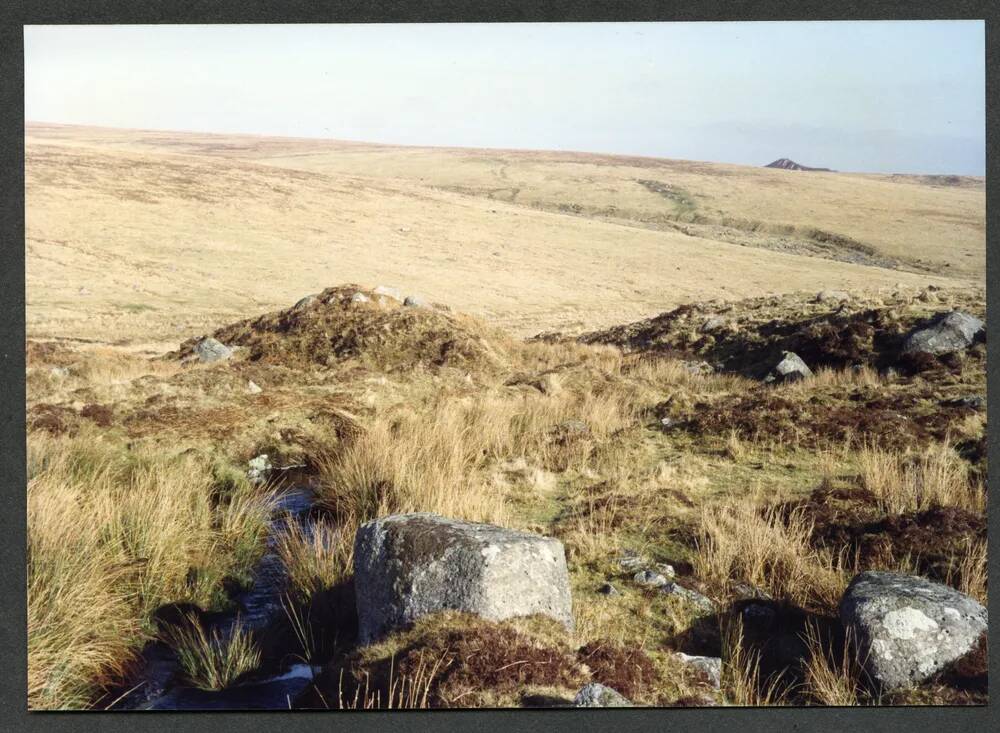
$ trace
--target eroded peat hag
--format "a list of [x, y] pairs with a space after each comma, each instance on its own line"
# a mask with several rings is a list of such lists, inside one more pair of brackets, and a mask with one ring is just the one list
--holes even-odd
[[[156, 359], [29, 341], [29, 493], [32, 706], [143, 709], [343, 708], [610, 705], [981, 703], [986, 701], [984, 650], [971, 636], [986, 595], [985, 361], [982, 292], [964, 288], [847, 294], [847, 298], [798, 295], [688, 306], [629, 327], [592, 336], [522, 339], [436, 304], [416, 303], [394, 288], [343, 285], [274, 312], [217, 328]], [[866, 608], [905, 609], [913, 576], [963, 595], [971, 618], [968, 645], [898, 649], [906, 686], [870, 659], [882, 629], [870, 614], [844, 611], [851, 580], [869, 570], [901, 578], [865, 595]], [[403, 568], [369, 530], [385, 517], [447, 517], [447, 533], [415, 544]], [[565, 603], [541, 599], [529, 613], [504, 600], [518, 594], [512, 578], [529, 570], [564, 586]], [[379, 597], [405, 612], [370, 639], [361, 635]], [[928, 343], [927, 329], [945, 329], [947, 351], [915, 358], [907, 343]], [[54, 606], [46, 601], [72, 570], [79, 603]], [[937, 590], [945, 606], [920, 606], [924, 625], [947, 626], [949, 595]], [[90, 528], [57, 519], [82, 505], [97, 518]], [[973, 330], [949, 330], [953, 312], [967, 313]], [[356, 569], [377, 567], [363, 591], [355, 592]], [[64, 641], [86, 625], [93, 632], [84, 648]], [[448, 609], [439, 608], [427, 589], [448, 587]], [[469, 530], [483, 547], [458, 539]]]

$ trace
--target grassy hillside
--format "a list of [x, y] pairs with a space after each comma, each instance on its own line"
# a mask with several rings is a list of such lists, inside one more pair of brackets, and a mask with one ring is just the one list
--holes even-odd
[[28, 329], [33, 335], [118, 342], [161, 351], [175, 341], [246, 314], [286, 305], [301, 295], [343, 281], [393, 284], [527, 335], [545, 330], [583, 330], [635, 320], [688, 301], [829, 288], [872, 289], [984, 279], [984, 196], [981, 185], [940, 186], [840, 174], [814, 174], [684, 162], [570, 154], [401, 148], [294, 140], [29, 125], [26, 143]]

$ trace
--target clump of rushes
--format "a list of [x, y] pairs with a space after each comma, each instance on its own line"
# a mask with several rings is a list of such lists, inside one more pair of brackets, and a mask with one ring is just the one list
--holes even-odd
[[286, 570], [290, 593], [301, 600], [306, 600], [316, 593], [336, 585], [346, 579], [351, 573], [353, 558], [353, 535], [343, 527], [336, 527], [326, 522], [318, 521], [308, 530], [298, 523], [290, 523], [288, 527], [277, 539], [277, 551]]
[[216, 485], [210, 464], [195, 455], [176, 456], [154, 448], [127, 447], [85, 432], [74, 438], [48, 436], [35, 432], [29, 438], [27, 505], [28, 669], [28, 704], [33, 709], [85, 708], [105, 687], [118, 683], [128, 664], [151, 634], [150, 613], [167, 602], [190, 602], [209, 609], [222, 603], [221, 581], [226, 575], [245, 576], [261, 551], [271, 507], [269, 496], [244, 483], [232, 486], [223, 502], [213, 500]]
[[261, 660], [261, 655], [251, 632], [241, 625], [238, 619], [228, 636], [223, 636], [215, 628], [210, 632], [205, 630], [194, 615], [188, 617], [186, 623], [170, 627], [164, 634], [165, 641], [173, 648], [186, 680], [197, 688], [213, 691], [221, 690], [231, 685], [243, 675], [257, 668]]

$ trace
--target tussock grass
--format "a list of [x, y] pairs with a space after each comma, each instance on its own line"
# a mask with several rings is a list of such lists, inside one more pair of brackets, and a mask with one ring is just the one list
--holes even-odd
[[241, 676], [257, 668], [260, 664], [261, 654], [254, 641], [252, 634], [237, 621], [229, 635], [223, 636], [218, 630], [206, 631], [195, 616], [190, 616], [187, 623], [170, 627], [164, 636], [175, 652], [186, 680], [195, 687], [212, 691], [222, 690], [236, 682]]
[[858, 455], [862, 485], [876, 496], [880, 510], [890, 514], [927, 510], [936, 506], [946, 507], [951, 506], [979, 513], [985, 512], [986, 493], [981, 484], [970, 480], [968, 464], [959, 457], [948, 441], [929, 445], [919, 454], [886, 450], [870, 443], [863, 446]]
[[326, 522], [318, 521], [307, 530], [299, 523], [292, 522], [277, 539], [276, 548], [286, 570], [291, 593], [303, 600], [346, 579], [352, 572], [354, 536], [343, 527], [336, 527]]
[[220, 579], [226, 574], [244, 574], [259, 552], [270, 510], [269, 498], [244, 484], [216, 505], [211, 498], [214, 482], [210, 465], [192, 456], [173, 457], [148, 448], [129, 451], [88, 434], [70, 439], [33, 434], [29, 443], [28, 526], [28, 625], [29, 707], [36, 708], [84, 707], [101, 687], [116, 680], [124, 670], [135, 648], [149, 635], [148, 615], [165, 602], [190, 601], [208, 607], [221, 603]]
[[785, 599], [807, 608], [835, 608], [847, 583], [847, 578], [841, 560], [811, 546], [812, 523], [799, 511], [785, 518], [773, 507], [760, 507], [755, 498], [751, 496], [726, 504], [710, 505], [703, 510], [698, 530], [697, 551], [694, 560], [696, 570], [701, 578], [723, 589], [736, 582], [743, 582], [762, 589], [776, 598]]

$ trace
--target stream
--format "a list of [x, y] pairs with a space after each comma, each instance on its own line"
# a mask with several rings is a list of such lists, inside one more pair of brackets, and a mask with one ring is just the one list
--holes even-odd
[[[250, 681], [218, 691], [209, 691], [184, 685], [179, 663], [170, 648], [162, 642], [151, 642], [143, 651], [143, 667], [130, 686], [130, 690], [108, 708], [115, 710], [288, 709], [293, 699], [309, 685], [318, 669], [305, 664], [297, 664], [282, 673], [268, 678]], [[308, 532], [311, 525], [309, 513], [314, 501], [314, 493], [309, 487], [296, 485], [280, 493], [276, 500], [268, 530], [265, 553], [253, 569], [251, 587], [233, 598], [238, 610], [215, 620], [205, 628], [210, 635], [214, 630], [223, 638], [228, 638], [237, 622], [247, 629], [261, 630], [284, 613], [282, 598], [285, 586], [286, 573], [276, 548], [277, 540], [290, 521], [296, 523]]]

